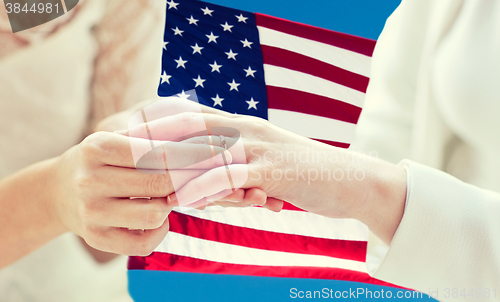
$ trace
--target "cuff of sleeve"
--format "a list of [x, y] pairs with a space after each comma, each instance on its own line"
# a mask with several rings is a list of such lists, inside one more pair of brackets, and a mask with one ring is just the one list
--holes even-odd
[[[418, 279], [432, 279], [433, 272], [432, 267], [434, 261], [441, 262], [440, 256], [434, 248], [440, 244], [432, 241], [439, 240], [431, 235], [437, 232], [434, 228], [436, 221], [441, 217], [437, 217], [441, 211], [436, 208], [435, 199], [431, 196], [437, 193], [436, 188], [439, 184], [439, 175], [434, 174], [443, 173], [408, 160], [403, 160], [399, 165], [403, 166], [407, 173], [407, 197], [403, 216], [385, 256], [375, 271], [370, 272], [373, 277], [402, 286], [417, 289], [422, 280]], [[426, 285], [435, 281], [427, 280]]]
[[[405, 167], [408, 177], [408, 194], [404, 214], [386, 254], [380, 264], [371, 275], [375, 278], [398, 285], [426, 292], [433, 286], [447, 286], [451, 287], [466, 286], [463, 281], [464, 274], [467, 270], [467, 263], [473, 263], [473, 267], [469, 269], [469, 273], [476, 271], [482, 265], [475, 259], [464, 261], [465, 252], [472, 246], [477, 246], [484, 243], [479, 242], [474, 223], [482, 223], [481, 214], [484, 210], [481, 205], [477, 203], [477, 188], [464, 183], [453, 177], [443, 172], [405, 159], [400, 164]], [[474, 201], [474, 207], [469, 203]]]
[[[376, 272], [382, 263], [386, 256], [389, 250], [389, 246], [386, 244], [374, 234], [370, 230], [369, 232], [367, 246], [367, 253], [366, 260], [367, 270], [370, 275], [374, 276]], [[406, 171], [407, 179], [407, 191], [404, 211], [406, 211], [410, 194], [411, 188], [411, 175], [408, 166], [403, 161], [400, 163]]]

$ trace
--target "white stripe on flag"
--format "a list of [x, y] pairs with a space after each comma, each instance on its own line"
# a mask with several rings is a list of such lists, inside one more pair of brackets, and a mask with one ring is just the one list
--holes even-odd
[[226, 224], [260, 230], [288, 234], [293, 234], [320, 238], [346, 240], [359, 241], [367, 241], [368, 233], [366, 226], [358, 221], [353, 219], [334, 219], [321, 216], [307, 212], [288, 210], [284, 210], [279, 213], [272, 212], [266, 209], [260, 208], [224, 208], [218, 207], [209, 207], [203, 211], [195, 210], [182, 211], [181, 213], [198, 218]]
[[366, 273], [366, 264], [363, 262], [316, 255], [300, 254], [272, 251], [250, 248], [196, 238], [176, 233], [170, 232], [159, 246], [154, 251], [167, 253], [211, 261], [223, 263], [246, 265], [273, 266], [326, 267], [345, 269]]
[[264, 63], [265, 80], [267, 86], [271, 86], [291, 89], [305, 92], [334, 99], [360, 107], [362, 107], [364, 102], [365, 97], [364, 93], [331, 81], [305, 73], [281, 67], [265, 64]]
[[350, 143], [353, 141], [355, 133], [356, 125], [349, 123], [333, 119], [312, 115], [289, 111], [273, 109], [268, 109], [268, 118], [270, 122], [277, 126], [300, 135], [311, 138], [316, 139], [326, 140], [343, 143]]
[[288, 34], [264, 27], [258, 26], [260, 42], [263, 45], [271, 46], [283, 49], [310, 57], [338, 67], [367, 77], [370, 76], [371, 57], [344, 49], [308, 39]]

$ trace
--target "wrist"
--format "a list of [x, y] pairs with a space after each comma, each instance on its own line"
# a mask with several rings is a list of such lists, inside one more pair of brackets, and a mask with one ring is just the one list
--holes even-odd
[[403, 167], [380, 160], [376, 159], [372, 165], [369, 165], [369, 171], [366, 172], [367, 178], [362, 187], [366, 194], [356, 208], [351, 210], [351, 216], [367, 225], [370, 230], [382, 240], [389, 245], [396, 231], [403, 216], [407, 193], [407, 172]]
[[62, 222], [60, 205], [62, 197], [61, 194], [61, 186], [64, 182], [61, 178], [61, 169], [64, 169], [64, 155], [48, 160], [43, 163], [45, 167], [43, 172], [45, 189], [43, 193], [42, 204], [44, 215], [50, 224], [53, 231], [60, 234], [70, 231]]
[[295, 205], [310, 212], [333, 218], [354, 218], [358, 213], [364, 194], [360, 187], [365, 181], [365, 162], [370, 162], [360, 157], [368, 157], [351, 151], [308, 140], [306, 144], [295, 144], [295, 161], [288, 161], [285, 166], [286, 171], [292, 171], [293, 180], [289, 181], [283, 186], [289, 201]]

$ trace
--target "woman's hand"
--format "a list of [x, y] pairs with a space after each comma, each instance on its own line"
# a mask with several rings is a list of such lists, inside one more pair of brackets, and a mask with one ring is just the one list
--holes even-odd
[[131, 117], [143, 108], [158, 100], [154, 99], [152, 100], [146, 100], [136, 104], [128, 109], [111, 115], [100, 121], [95, 127], [93, 132], [99, 132], [103, 131], [108, 132], [112, 132], [128, 128], [128, 124]]
[[[169, 140], [184, 136], [183, 142], [208, 145], [223, 146], [221, 139], [225, 140], [234, 162], [228, 167], [215, 168], [189, 182], [175, 193], [182, 196], [184, 203], [196, 202], [200, 200], [211, 201], [228, 206], [235, 203], [223, 202], [232, 191], [239, 188], [247, 189], [256, 188], [265, 192], [270, 202], [275, 203], [279, 200], [285, 200], [307, 211], [333, 218], [355, 218], [367, 224], [383, 240], [389, 243], [401, 219], [406, 193], [406, 173], [403, 168], [351, 151], [334, 147], [310, 140], [277, 127], [262, 119], [246, 116], [221, 114], [213, 111], [209, 113], [184, 113], [158, 119], [147, 124], [151, 132], [157, 133], [155, 138]], [[191, 137], [200, 123], [205, 123], [211, 135]], [[235, 148], [238, 138], [243, 143], [245, 152], [238, 152]], [[183, 124], [182, 129], [172, 132], [173, 125]], [[228, 168], [232, 179], [228, 183]], [[136, 126], [146, 128], [145, 124]], [[131, 131], [138, 134], [142, 131]]]
[[[207, 146], [198, 146], [186, 148], [185, 144], [173, 143], [166, 145], [166, 151], [174, 161], [170, 163], [168, 172], [153, 163], [158, 159], [162, 164], [164, 153], [153, 151], [147, 154], [150, 158], [149, 162], [143, 162], [144, 166], [136, 168], [131, 149], [131, 140], [135, 148], [150, 149], [150, 140], [130, 138], [116, 134], [101, 132], [90, 135], [79, 145], [69, 150], [58, 159], [55, 177], [50, 183], [52, 201], [53, 215], [67, 231], [72, 231], [84, 238], [90, 246], [103, 251], [129, 255], [148, 255], [163, 240], [169, 229], [167, 217], [176, 204], [167, 198], [174, 190], [172, 180], [174, 173], [178, 182], [185, 183], [202, 174], [207, 170], [225, 165], [221, 155], [224, 149], [215, 147], [217, 156], [208, 158], [204, 156], [212, 150]], [[175, 163], [185, 162], [184, 158], [203, 159], [181, 171]], [[231, 156], [226, 154], [226, 161]]]
[[[181, 140], [185, 143], [207, 145], [222, 146], [221, 137], [225, 140], [234, 162], [229, 167], [232, 177], [237, 187], [246, 189], [257, 188], [265, 192], [272, 202], [279, 200], [286, 200], [302, 208], [325, 215], [327, 208], [332, 213], [328, 216], [342, 216], [342, 203], [334, 210], [329, 199], [327, 204], [310, 203], [311, 198], [317, 199], [314, 193], [310, 192], [311, 187], [316, 185], [307, 179], [307, 172], [317, 166], [307, 161], [303, 162], [297, 157], [303, 153], [310, 153], [305, 156], [324, 151], [327, 147], [330, 152], [343, 152], [344, 150], [334, 148], [310, 140], [277, 127], [262, 119], [248, 116], [220, 114], [218, 112], [202, 113], [185, 112], [180, 114], [157, 119], [129, 130], [129, 134], [138, 137], [147, 133], [146, 128], [159, 140]], [[184, 203], [189, 203], [205, 199], [209, 202], [218, 200], [218, 204], [231, 199], [237, 192], [228, 195], [232, 190], [227, 181], [222, 181], [227, 178], [226, 166], [208, 172], [187, 184], [177, 193], [183, 195]], [[199, 136], [199, 124], [205, 124], [211, 135], [207, 136]], [[238, 138], [243, 143], [244, 151], [236, 150]], [[183, 124], [182, 128], [174, 128], [178, 124]], [[235, 206], [235, 202], [225, 204]]]
[[[0, 180], [0, 220], [5, 224], [0, 230], [2, 241], [0, 248], [0, 268], [9, 264], [32, 252], [63, 233], [71, 231], [84, 238], [91, 246], [104, 251], [132, 255], [148, 255], [164, 237], [168, 230], [168, 222], [166, 218], [176, 203], [168, 198], [174, 191], [172, 176], [177, 180], [177, 185], [181, 186], [211, 169], [231, 162], [229, 152], [222, 161], [221, 153], [225, 150], [219, 147], [197, 146], [175, 143], [161, 144], [174, 159], [167, 169], [163, 166], [159, 171], [151, 172], [156, 167], [138, 167], [142, 172], [136, 169], [131, 147], [131, 142], [143, 149], [151, 149], [151, 141], [131, 138], [117, 134], [100, 132], [91, 135], [78, 145], [70, 149], [62, 155], [30, 166], [14, 174]], [[130, 119], [140, 108], [114, 115], [100, 124], [101, 130], [113, 131], [117, 129], [126, 127]], [[239, 190], [232, 196], [234, 201], [251, 204], [264, 204], [267, 196], [261, 191], [252, 189], [247, 191]], [[198, 109], [189, 102], [174, 102], [168, 102], [167, 106], [174, 113]], [[163, 164], [164, 152], [150, 152], [151, 160], [157, 165], [159, 159]], [[186, 167], [190, 162], [197, 164]], [[218, 155], [212, 158], [212, 151]], [[181, 128], [178, 124], [174, 128]]]
[[[228, 117], [232, 116], [231, 114], [208, 107], [189, 101], [174, 97], [160, 98], [143, 101], [124, 111], [112, 115], [99, 122], [94, 129], [96, 133], [100, 131], [113, 132], [128, 128], [129, 124], [139, 112], [146, 110], [150, 121], [187, 112], [200, 112], [216, 114]], [[282, 200], [273, 202], [267, 199], [266, 192], [253, 188], [248, 190], [239, 189], [223, 199], [232, 206], [238, 206], [240, 207], [252, 205], [259, 205], [274, 211], [281, 211]], [[206, 202], [200, 201], [198, 209], [204, 209], [206, 206]], [[181, 125], [174, 125], [173, 129], [182, 129]], [[128, 131], [121, 131], [125, 133]]]

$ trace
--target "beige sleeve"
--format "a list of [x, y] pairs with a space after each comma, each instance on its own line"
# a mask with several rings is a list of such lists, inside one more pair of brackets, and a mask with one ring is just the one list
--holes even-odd
[[92, 107], [89, 126], [93, 129], [96, 123], [109, 115], [126, 109], [136, 103], [156, 96], [160, 75], [166, 5], [165, 1], [145, 0], [124, 1], [120, 0], [108, 0], [105, 14], [103, 19], [94, 29], [94, 34], [99, 46], [99, 53], [96, 59], [94, 77], [92, 83]]
[[[373, 272], [373, 276], [382, 280], [418, 290], [432, 295], [440, 301], [497, 301], [500, 297], [500, 194], [467, 184], [441, 171], [406, 160], [402, 162], [407, 168], [409, 179], [409, 193], [405, 213], [392, 241], [387, 254], [378, 268]], [[473, 289], [473, 297], [469, 295]]]
[[383, 31], [377, 42], [373, 56], [370, 81], [367, 91], [365, 103], [357, 126], [356, 137], [350, 149], [366, 152], [376, 152], [381, 159], [394, 163], [410, 156], [411, 142], [419, 68], [421, 64], [421, 57], [425, 41], [427, 11], [429, 1], [404, 0], [387, 21]]
[[[357, 126], [356, 139], [349, 149], [375, 155], [389, 162], [396, 163], [410, 156], [415, 102], [417, 87], [418, 72], [425, 39], [426, 12], [428, 8], [428, 1], [405, 0], [388, 19], [381, 35], [378, 40], [373, 56], [370, 80], [363, 109]], [[366, 261], [368, 271], [375, 271], [384, 258], [389, 247], [369, 231], [367, 257]]]
[[[497, 301], [500, 297], [500, 195], [465, 183], [446, 173], [405, 159], [402, 163], [406, 167], [408, 178], [408, 191], [406, 207], [402, 220], [389, 247], [383, 245], [374, 237], [370, 237], [367, 259], [368, 269], [373, 277], [401, 286], [415, 289], [431, 295], [441, 301]], [[395, 163], [411, 156], [411, 140], [415, 115], [414, 110], [419, 70], [423, 64], [421, 54], [426, 42], [426, 32], [440, 29], [425, 27], [434, 7], [431, 1], [417, 0], [403, 0], [402, 4], [389, 19], [379, 40], [374, 54], [372, 74], [365, 107], [360, 119], [356, 141], [352, 147], [357, 150], [377, 151], [382, 159]], [[474, 297], [469, 296], [473, 289]]]

